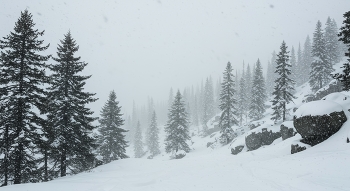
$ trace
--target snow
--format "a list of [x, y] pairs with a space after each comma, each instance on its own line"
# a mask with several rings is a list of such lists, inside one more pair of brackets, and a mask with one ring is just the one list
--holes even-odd
[[304, 116], [309, 116], [307, 115], [315, 116], [319, 116], [332, 113], [333, 112], [339, 112], [343, 110], [342, 106], [336, 102], [324, 100], [320, 100], [318, 101], [314, 101], [301, 105], [298, 109], [294, 114], [297, 118]]
[[[118, 160], [77, 175], [60, 178], [44, 183], [13, 185], [2, 187], [1, 191], [85, 191], [117, 191], [121, 190], [136, 191], [153, 191], [174, 190], [187, 191], [199, 190], [203, 191], [210, 190], [260, 190], [264, 191], [297, 190], [305, 191], [314, 190], [322, 191], [327, 190], [350, 190], [349, 184], [350, 176], [350, 143], [345, 143], [350, 134], [350, 120], [346, 122], [340, 130], [325, 141], [306, 150], [295, 154], [290, 153], [292, 144], [300, 144], [301, 136], [298, 134], [284, 141], [280, 138], [276, 139], [271, 145], [263, 146], [255, 151], [249, 151], [245, 148], [237, 155], [231, 155], [230, 149], [240, 145], [245, 145], [245, 137], [252, 132], [259, 131], [264, 127], [277, 132], [281, 124], [290, 128], [294, 126], [292, 121], [275, 124], [269, 119], [272, 111], [268, 108], [263, 119], [259, 120], [261, 125], [253, 130], [246, 129], [242, 135], [237, 137], [229, 145], [223, 146], [214, 141], [221, 135], [217, 132], [203, 138], [199, 131], [202, 127], [192, 126], [190, 130], [191, 138], [191, 152], [181, 159], [170, 159], [171, 154], [164, 153], [164, 127], [160, 126], [160, 144], [162, 153], [149, 160], [146, 155], [139, 159], [131, 158]], [[349, 120], [350, 116], [348, 109], [350, 107], [350, 92], [333, 93], [327, 96], [322, 100], [303, 104], [302, 99], [311, 91], [307, 83], [298, 88], [295, 94], [298, 98], [286, 106], [291, 114], [299, 116], [328, 114], [334, 111], [344, 111]], [[127, 156], [133, 156], [133, 144], [127, 148]], [[207, 147], [208, 142], [215, 143], [214, 147]], [[214, 128], [213, 118], [208, 128]], [[300, 107], [295, 113], [291, 112], [294, 107]]]

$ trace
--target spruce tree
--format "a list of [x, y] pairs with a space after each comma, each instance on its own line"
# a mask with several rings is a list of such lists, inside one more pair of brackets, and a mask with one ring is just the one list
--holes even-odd
[[347, 62], [344, 63], [342, 67], [343, 69], [341, 73], [337, 73], [333, 75], [333, 77], [341, 82], [342, 82], [343, 90], [345, 91], [349, 91], [350, 89], [350, 10], [343, 15], [344, 17], [343, 25], [340, 29], [340, 31], [338, 35], [340, 37], [339, 40], [343, 42], [347, 47], [348, 49], [344, 56], [349, 57], [347, 58]]
[[291, 73], [290, 78], [294, 81], [296, 81], [297, 77], [296, 78], [297, 74], [297, 63], [296, 65], [297, 60], [296, 59], [294, 47], [292, 47], [291, 52], [290, 61], [291, 69]]
[[234, 137], [234, 132], [232, 128], [233, 125], [238, 125], [238, 122], [236, 118], [237, 112], [236, 106], [237, 102], [235, 98], [234, 97], [235, 91], [234, 87], [235, 87], [234, 79], [234, 75], [232, 73], [233, 70], [230, 62], [228, 62], [225, 70], [223, 74], [223, 81], [221, 85], [220, 102], [220, 109], [222, 112], [220, 118], [219, 125], [221, 129], [220, 131], [221, 135], [221, 142], [224, 144], [228, 144]]
[[276, 80], [277, 76], [275, 72], [276, 64], [276, 53], [274, 50], [272, 54], [271, 62], [269, 62], [268, 67], [267, 73], [266, 84], [267, 94], [270, 95], [272, 94], [274, 87], [274, 81]]
[[212, 81], [207, 78], [206, 81], [205, 85], [203, 99], [204, 97], [203, 104], [203, 110], [202, 123], [204, 134], [206, 135], [208, 128], [206, 124], [214, 115], [214, 97], [213, 86]]
[[46, 91], [43, 86], [47, 81], [47, 76], [45, 72], [47, 65], [45, 62], [51, 57], [42, 55], [49, 45], [43, 46], [44, 41], [37, 39], [45, 33], [34, 28], [35, 24], [32, 19], [32, 15], [25, 9], [15, 24], [14, 31], [0, 41], [0, 45], [1, 53], [0, 57], [1, 67], [1, 78], [0, 97], [3, 111], [0, 124], [3, 131], [0, 140], [6, 144], [0, 146], [0, 150], [6, 151], [4, 157], [1, 161], [2, 170], [5, 175], [5, 179], [4, 186], [11, 177], [14, 184], [18, 184], [28, 182], [38, 182], [37, 169], [38, 165], [35, 156], [36, 154], [40, 154], [40, 146], [39, 142], [46, 141], [42, 133], [43, 129], [41, 128], [43, 121], [42, 117], [39, 112], [43, 112], [44, 108], [45, 99], [44, 95]]
[[299, 86], [303, 83], [302, 78], [303, 80], [303, 65], [302, 52], [301, 47], [299, 42], [299, 44], [297, 54], [297, 61], [295, 73], [296, 73], [296, 85]]
[[80, 56], [75, 56], [79, 48], [69, 31], [60, 42], [57, 49], [57, 56], [52, 59], [57, 62], [49, 66], [53, 73], [50, 77], [50, 84], [48, 98], [55, 101], [50, 103], [48, 117], [50, 120], [50, 124], [55, 133], [55, 139], [53, 143], [55, 147], [53, 151], [53, 163], [55, 164], [53, 168], [59, 172], [61, 177], [70, 174], [74, 174], [91, 168], [95, 159], [93, 151], [97, 146], [95, 142], [95, 138], [91, 136], [92, 131], [97, 127], [91, 124], [98, 118], [90, 116], [94, 113], [86, 105], [98, 100], [92, 97], [96, 94], [83, 91], [86, 81], [92, 76], [87, 76], [79, 75], [88, 64], [80, 60]]
[[312, 54], [312, 48], [310, 38], [308, 35], [305, 41], [303, 51], [302, 62], [303, 66], [301, 67], [302, 69], [302, 77], [301, 84], [302, 84], [308, 81], [309, 79], [310, 74], [311, 70], [311, 65], [313, 61]]
[[190, 140], [187, 114], [185, 110], [185, 106], [183, 102], [182, 97], [179, 91], [178, 91], [173, 102], [172, 106], [169, 110], [167, 123], [165, 127], [166, 136], [165, 141], [165, 149], [167, 153], [170, 153], [177, 154], [175, 153], [181, 150], [184, 151], [188, 153], [190, 150], [189, 146], [187, 143], [188, 140]]
[[248, 101], [247, 95], [246, 93], [247, 91], [246, 86], [246, 82], [244, 70], [243, 68], [243, 73], [241, 78], [239, 82], [238, 100], [236, 101], [238, 102], [237, 107], [237, 116], [239, 123], [239, 125], [242, 125], [245, 113], [246, 113], [246, 104]]
[[135, 158], [140, 158], [145, 154], [144, 150], [143, 141], [142, 131], [141, 128], [140, 123], [138, 120], [137, 125], [135, 130], [134, 145], [134, 152]]
[[338, 30], [336, 22], [334, 20], [332, 21], [330, 17], [328, 17], [325, 25], [326, 25], [324, 34], [325, 48], [325, 53], [327, 58], [331, 65], [334, 65], [339, 59], [339, 47], [338, 38], [337, 34]]
[[99, 155], [103, 157], [103, 161], [105, 164], [118, 159], [128, 158], [125, 148], [128, 146], [124, 135], [127, 131], [120, 127], [124, 124], [124, 119], [122, 119], [121, 108], [122, 107], [118, 106], [119, 102], [115, 100], [117, 97], [114, 91], [111, 91], [109, 95], [109, 99], [102, 108], [101, 113], [101, 117], [99, 120], [100, 125], [99, 129], [100, 135], [98, 138], [99, 147], [98, 150]]
[[313, 61], [311, 65], [310, 79], [309, 83], [313, 91], [315, 92], [327, 84], [330, 80], [330, 74], [333, 70], [332, 65], [329, 60], [329, 59], [326, 54], [324, 35], [322, 30], [322, 26], [320, 21], [318, 21], [316, 27], [314, 34], [313, 41], [312, 51]]
[[154, 156], [158, 154], [160, 154], [159, 143], [159, 129], [157, 125], [157, 119], [155, 111], [154, 111], [152, 115], [152, 117], [149, 129], [149, 133], [148, 138], [149, 138], [148, 143], [148, 148], [152, 156]]
[[293, 88], [295, 82], [290, 78], [291, 72], [291, 65], [289, 62], [289, 57], [286, 44], [283, 40], [281, 47], [280, 46], [280, 51], [277, 57], [276, 63], [277, 65], [275, 73], [279, 76], [278, 77], [275, 81], [275, 85], [273, 95], [274, 97], [272, 101], [272, 106], [273, 112], [272, 117], [271, 119], [275, 121], [280, 120], [282, 117], [282, 121], [286, 121], [286, 110], [287, 112], [286, 106], [294, 97], [291, 92], [294, 90], [294, 86]]
[[256, 64], [253, 78], [253, 82], [251, 92], [252, 97], [251, 98], [250, 106], [249, 111], [249, 115], [250, 119], [254, 120], [258, 120], [262, 118], [265, 111], [265, 102], [267, 98], [265, 86], [265, 81], [263, 75], [262, 68], [259, 58]]

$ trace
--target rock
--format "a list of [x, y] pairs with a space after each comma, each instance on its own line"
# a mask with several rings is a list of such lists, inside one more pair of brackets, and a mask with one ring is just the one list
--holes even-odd
[[208, 142], [207, 144], [207, 148], [211, 146], [213, 143], [212, 142]]
[[281, 133], [279, 132], [272, 132], [272, 130], [268, 131], [267, 132], [267, 128], [263, 128], [262, 131], [263, 132], [256, 133], [254, 132], [246, 137], [245, 140], [246, 145], [249, 150], [255, 150], [259, 148], [264, 145], [269, 145], [275, 140], [280, 137], [281, 137]]
[[175, 155], [175, 159], [180, 159], [186, 156], [186, 152], [182, 150], [178, 151]]
[[[334, 102], [326, 101], [316, 101], [308, 103], [303, 105], [298, 109], [294, 118], [294, 126], [297, 132], [304, 138], [300, 141], [313, 146], [327, 139], [332, 135], [338, 131], [341, 127], [347, 120], [346, 116], [340, 105]], [[302, 107], [306, 111], [299, 111]]]
[[[281, 124], [280, 129], [282, 140], [285, 140], [296, 135], [297, 133], [293, 125], [293, 122], [290, 122], [288, 123], [285, 122]], [[290, 127], [291, 126], [293, 127]]]
[[328, 95], [335, 92], [341, 92], [342, 90], [342, 83], [337, 80], [332, 80], [328, 85], [324, 87], [319, 90], [314, 94], [307, 95], [303, 102], [309, 102], [319, 100]]
[[231, 154], [236, 155], [242, 151], [244, 147], [243, 145], [239, 145], [239, 146], [234, 147], [236, 148], [231, 148]]
[[305, 146], [299, 146], [299, 144], [292, 144], [291, 147], [291, 154], [293, 154], [299, 152], [300, 152], [307, 149]]

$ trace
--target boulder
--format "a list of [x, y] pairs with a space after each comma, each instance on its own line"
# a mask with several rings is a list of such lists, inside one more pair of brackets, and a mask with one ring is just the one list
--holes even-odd
[[294, 154], [305, 150], [311, 147], [311, 146], [302, 142], [303, 139], [300, 139], [298, 140], [293, 141], [292, 145], [291, 143], [291, 154]]
[[345, 114], [341, 106], [337, 103], [331, 101], [321, 100], [307, 103], [303, 105], [295, 112], [294, 121], [294, 126], [297, 132], [304, 138], [300, 141], [313, 146], [327, 139], [332, 135], [338, 131], [347, 119]]
[[282, 140], [285, 140], [296, 135], [297, 133], [293, 125], [293, 122], [291, 121], [289, 122], [285, 122], [281, 124], [280, 129]]
[[176, 159], [180, 159], [186, 156], [186, 152], [182, 150], [181, 150], [177, 152], [176, 151], [175, 158]]
[[272, 132], [272, 130], [268, 131], [267, 132], [267, 128], [262, 128], [262, 132], [257, 133], [253, 132], [245, 138], [245, 142], [248, 149], [251, 150], [255, 150], [259, 148], [264, 145], [269, 145], [275, 140], [280, 137], [281, 137], [281, 133], [279, 132]]
[[303, 151], [307, 149], [306, 146], [301, 146], [298, 144], [292, 144], [291, 147], [291, 154], [295, 154], [295, 153]]
[[342, 90], [342, 85], [340, 81], [336, 80], [332, 80], [328, 85], [318, 90], [315, 94], [311, 94], [307, 95], [305, 99], [303, 100], [304, 104], [305, 102], [309, 102], [319, 100], [328, 95], [332, 93], [339, 92], [343, 91]]
[[236, 148], [231, 148], [231, 154], [236, 155], [242, 151], [244, 147], [243, 145], [239, 145], [239, 146], [234, 147]]

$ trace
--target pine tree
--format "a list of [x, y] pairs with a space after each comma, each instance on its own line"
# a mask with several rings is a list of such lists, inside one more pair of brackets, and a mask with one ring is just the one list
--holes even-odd
[[207, 78], [206, 81], [205, 85], [203, 99], [204, 97], [203, 104], [203, 111], [202, 122], [204, 134], [206, 135], [208, 128], [206, 124], [214, 115], [214, 97], [213, 86], [212, 81]]
[[142, 131], [141, 128], [139, 120], [138, 122], [135, 130], [134, 145], [134, 152], [135, 158], [141, 158], [145, 153], [144, 151]]
[[246, 122], [247, 122], [248, 117], [249, 113], [249, 110], [251, 98], [252, 80], [252, 74], [251, 69], [249, 64], [248, 63], [245, 77], [245, 81], [246, 85], [244, 86], [245, 88], [246, 101], [244, 103], [243, 101], [244, 107], [244, 114]]
[[263, 75], [262, 68], [259, 58], [256, 64], [251, 92], [251, 96], [252, 95], [249, 113], [249, 117], [253, 120], [258, 120], [262, 118], [265, 111], [265, 102], [267, 98], [265, 86], [265, 81]]
[[283, 40], [281, 47], [279, 48], [281, 49], [277, 57], [276, 63], [277, 65], [275, 73], [279, 76], [275, 81], [275, 85], [273, 95], [274, 97], [272, 101], [272, 110], [273, 108], [272, 120], [276, 121], [282, 118], [283, 121], [287, 120], [286, 119], [286, 106], [294, 97], [291, 92], [295, 89], [293, 87], [295, 82], [290, 78], [291, 72], [291, 66], [289, 62], [289, 57], [286, 44]]
[[236, 118], [235, 118], [237, 114], [236, 106], [237, 102], [234, 98], [235, 91], [234, 86], [235, 88], [235, 84], [233, 80], [234, 79], [234, 75], [232, 73], [233, 70], [230, 62], [228, 62], [225, 70], [223, 74], [223, 81], [221, 85], [220, 104], [220, 109], [222, 112], [220, 118], [219, 125], [221, 129], [220, 131], [221, 135], [221, 142], [224, 144], [228, 144], [234, 137], [234, 132], [232, 128], [230, 128], [234, 125], [238, 125], [238, 122]]
[[302, 82], [303, 76], [303, 65], [302, 52], [301, 48], [300, 43], [299, 43], [297, 55], [297, 63], [295, 73], [296, 73], [295, 77], [296, 75], [296, 85], [299, 86], [304, 82]]
[[339, 59], [339, 46], [337, 33], [338, 31], [336, 22], [334, 20], [332, 21], [330, 17], [328, 17], [325, 25], [326, 25], [324, 34], [325, 48], [325, 53], [327, 58], [331, 65], [334, 65]]
[[301, 67], [302, 69], [302, 77], [301, 84], [302, 84], [308, 81], [309, 79], [310, 74], [311, 70], [311, 63], [313, 62], [312, 53], [312, 49], [311, 42], [309, 36], [307, 36], [306, 40], [305, 40], [302, 59], [303, 66]]
[[324, 36], [322, 30], [322, 26], [320, 21], [318, 21], [316, 27], [314, 34], [313, 41], [312, 51], [313, 61], [311, 65], [310, 79], [309, 83], [313, 91], [315, 92], [324, 86], [330, 81], [330, 74], [333, 70], [332, 65], [329, 61], [329, 58], [327, 58], [325, 47], [325, 43]]
[[297, 77], [296, 78], [297, 74], [297, 67], [296, 63], [297, 61], [296, 59], [294, 47], [292, 47], [291, 52], [290, 60], [291, 68], [291, 73], [290, 78], [294, 81], [296, 81]]
[[69, 31], [60, 42], [57, 49], [57, 57], [52, 59], [57, 63], [49, 65], [53, 73], [50, 77], [51, 81], [48, 98], [56, 101], [50, 102], [49, 109], [49, 114], [50, 124], [55, 133], [55, 139], [53, 145], [55, 145], [54, 154], [54, 169], [58, 168], [61, 177], [71, 173], [75, 174], [91, 168], [95, 159], [93, 151], [97, 146], [95, 142], [95, 138], [91, 136], [92, 131], [97, 127], [91, 124], [98, 118], [90, 116], [94, 113], [86, 105], [97, 100], [93, 97], [95, 93], [83, 92], [86, 81], [92, 76], [85, 76], [79, 75], [87, 65], [87, 63], [80, 61], [80, 57], [76, 57], [75, 55], [79, 48]]
[[349, 47], [350, 41], [350, 10], [343, 15], [344, 17], [343, 25], [340, 29], [340, 31], [338, 35], [340, 37], [339, 40], [343, 42], [346, 46], [347, 45], [348, 50], [345, 54], [346, 57], [348, 57], [347, 62], [343, 64], [342, 68], [343, 68], [342, 72], [341, 73], [337, 73], [332, 77], [342, 82], [343, 90], [345, 91], [349, 91], [350, 89], [350, 45]]
[[276, 60], [276, 54], [274, 50], [272, 54], [271, 62], [268, 63], [268, 67], [266, 81], [266, 86], [267, 94], [270, 95], [272, 94], [274, 87], [273, 85], [275, 80], [277, 77], [275, 73], [274, 73], [276, 66], [275, 62]]
[[43, 84], [47, 83], [47, 76], [44, 69], [48, 67], [45, 62], [51, 57], [41, 55], [50, 45], [43, 46], [43, 40], [37, 39], [44, 34], [44, 31], [40, 32], [34, 28], [35, 24], [32, 19], [32, 15], [26, 9], [15, 24], [14, 31], [0, 41], [0, 45], [1, 53], [0, 57], [1, 67], [1, 85], [0, 89], [1, 95], [2, 112], [6, 116], [2, 116], [0, 124], [3, 131], [0, 138], [4, 145], [0, 145], [0, 150], [5, 150], [5, 156], [1, 161], [2, 170], [5, 174], [5, 180], [4, 185], [6, 185], [9, 178], [13, 179], [13, 184], [18, 184], [28, 182], [38, 182], [37, 171], [38, 164], [34, 155], [40, 154], [40, 143], [46, 139], [42, 133], [43, 129], [41, 127], [43, 122], [42, 118], [36, 110], [42, 112], [44, 108], [45, 99], [44, 95], [46, 91]]
[[132, 115], [131, 120], [132, 118], [131, 125], [129, 130], [129, 134], [128, 132], [130, 138], [129, 142], [134, 142], [135, 134], [138, 121], [137, 111], [135, 101], [133, 101], [133, 106]]
[[128, 158], [125, 148], [128, 146], [125, 140], [125, 135], [124, 135], [127, 131], [120, 127], [124, 124], [124, 119], [122, 119], [121, 108], [122, 107], [118, 106], [119, 102], [115, 100], [117, 99], [116, 95], [114, 91], [109, 93], [109, 98], [103, 107], [101, 113], [101, 117], [99, 120], [100, 126], [99, 130], [100, 134], [98, 141], [99, 144], [98, 153], [103, 157], [103, 161], [105, 164], [118, 159]]
[[[6, 121], [10, 115], [6, 111], [8, 110], [5, 105], [6, 104], [1, 104], [0, 107], [0, 123], [1, 121], [0, 128], [0, 180], [3, 180], [3, 182], [0, 186], [7, 186], [9, 180], [13, 179], [14, 175], [14, 168], [13, 163], [11, 160], [11, 152], [10, 154], [11, 145], [14, 144], [13, 141], [14, 129], [9, 126], [6, 122]], [[6, 94], [2, 94], [0, 98], [2, 100], [6, 99], [5, 98]]]
[[171, 88], [169, 93], [168, 104], [169, 109], [170, 108], [173, 102], [174, 97], [173, 93], [173, 89]]
[[246, 81], [244, 70], [243, 68], [242, 76], [239, 82], [238, 100], [236, 101], [238, 102], [237, 107], [237, 115], [239, 123], [239, 125], [242, 125], [245, 113], [246, 113], [246, 104], [248, 99], [246, 93], [247, 92], [246, 85]]
[[167, 153], [170, 153], [177, 154], [175, 153], [181, 150], [184, 151], [188, 153], [190, 149], [186, 141], [190, 140], [188, 122], [187, 115], [180, 91], [178, 91], [173, 102], [172, 106], [169, 110], [168, 119], [168, 121], [165, 127], [166, 136], [165, 141], [165, 149]]
[[154, 156], [158, 154], [160, 154], [159, 143], [159, 129], [157, 125], [157, 119], [155, 111], [154, 110], [152, 117], [150, 125], [148, 139], [149, 137], [148, 144], [148, 148], [152, 156]]
[[[154, 105], [153, 98], [148, 98], [148, 102], [147, 113], [148, 117], [147, 115], [147, 124], [149, 124], [149, 127], [152, 121], [153, 112], [155, 111], [155, 107]], [[150, 132], [149, 133], [150, 129], [150, 128], [147, 128], [146, 131], [146, 144], [149, 149], [149, 145], [150, 147], [149, 143], [150, 137], [149, 138]]]

